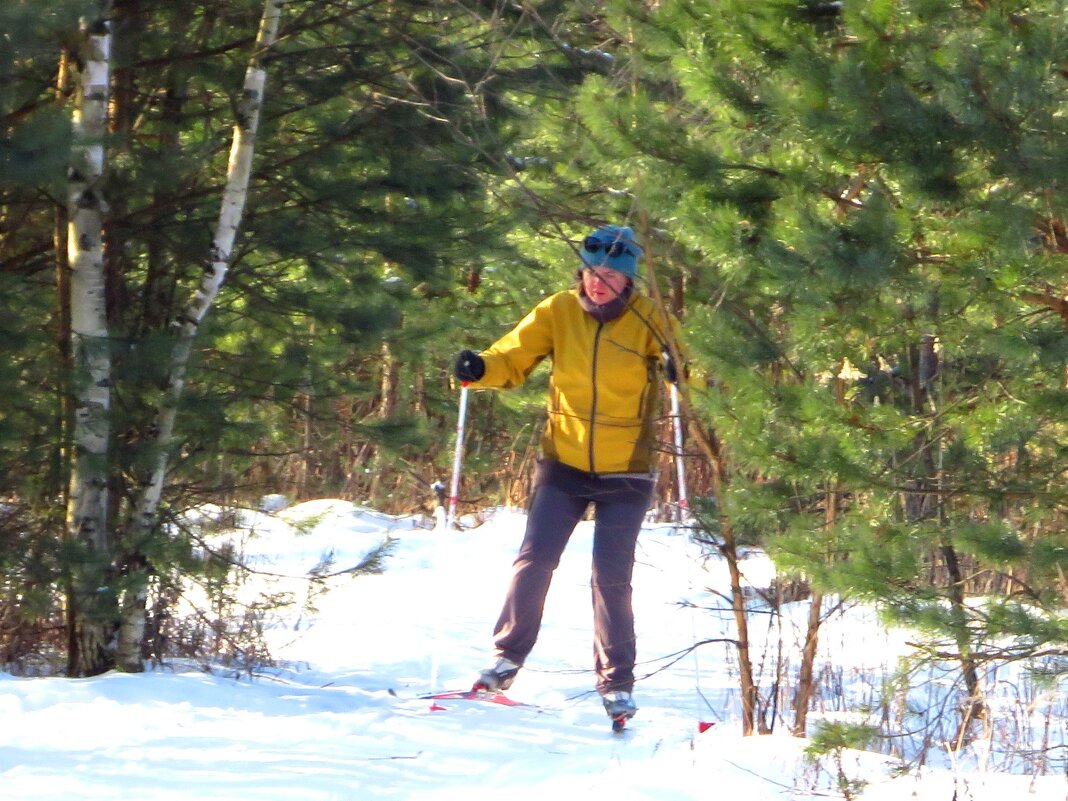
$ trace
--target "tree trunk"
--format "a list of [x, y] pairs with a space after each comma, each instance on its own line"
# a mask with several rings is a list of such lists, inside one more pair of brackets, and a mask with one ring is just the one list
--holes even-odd
[[[266, 0], [254, 52], [246, 72], [241, 99], [238, 105], [224, 191], [211, 252], [197, 292], [180, 316], [175, 345], [171, 354], [167, 385], [157, 411], [151, 439], [158, 454], [150, 472], [142, 477], [128, 529], [131, 539], [135, 542], [147, 537], [157, 525], [169, 454], [190, 356], [199, 326], [216, 298], [226, 277], [235, 240], [241, 223], [249, 186], [254, 145], [263, 101], [266, 76], [264, 57], [275, 43], [284, 0]], [[129, 669], [139, 669], [141, 644], [145, 629], [145, 591], [147, 577], [142, 570], [140, 575], [130, 575], [131, 595], [123, 605], [120, 641], [123, 645], [122, 663]]]
[[[794, 736], [804, 737], [807, 729], [807, 714], [814, 688], [815, 664], [818, 647], [823, 597], [823, 593], [813, 588], [811, 592], [809, 613], [806, 628], [806, 633], [799, 670], [797, 693], [794, 702], [794, 723], [791, 730]], [[838, 519], [840, 493], [841, 487], [836, 479], [831, 479], [825, 496], [825, 510], [824, 531], [831, 534]], [[836, 377], [833, 384], [836, 404], [843, 407], [846, 403], [846, 383], [841, 377]]]
[[[756, 726], [758, 692], [753, 673], [749, 642], [746, 598], [743, 593], [738, 544], [729, 520], [721, 513], [720, 532], [723, 542], [719, 549], [727, 563], [730, 580], [732, 607], [737, 633], [737, 649], [739, 664], [739, 679], [741, 695], [743, 735], [748, 736], [752, 735]], [[704, 432], [690, 416], [690, 431], [694, 441], [699, 445], [708, 458], [711, 466], [711, 490], [714, 498], [721, 499], [728, 479], [721, 446], [713, 431]], [[760, 733], [768, 733], [762, 725]]]
[[[729, 519], [722, 512], [722, 503], [718, 503], [721, 511], [720, 532], [723, 542], [718, 548], [727, 562], [730, 579], [732, 607], [737, 633], [737, 649], [739, 664], [743, 735], [752, 735], [756, 726], [757, 688], [754, 680], [749, 644], [746, 600], [743, 593], [738, 544]], [[688, 429], [693, 440], [708, 460], [710, 467], [710, 481], [713, 498], [720, 500], [728, 480], [727, 464], [719, 441], [714, 431], [704, 431], [689, 412], [691, 407], [687, 384], [680, 380], [679, 387], [680, 414], [689, 421]], [[681, 351], [673, 335], [667, 308], [659, 287], [647, 213], [644, 209], [639, 209], [640, 225], [646, 244], [646, 265], [650, 294], [661, 315], [667, 340], [665, 344], [675, 365], [682, 365]]]
[[[958, 735], [957, 747], [963, 745], [972, 724], [986, 715], [968, 624], [969, 610], [966, 602], [965, 581], [954, 546], [947, 535], [943, 535], [938, 547], [947, 572], [947, 593], [950, 604], [953, 637], [958, 649], [958, 659], [967, 695], [961, 710], [962, 719]], [[941, 530], [947, 532], [949, 523], [946, 518], [943, 494], [929, 490], [940, 487], [942, 479], [941, 458], [935, 459], [933, 444], [929, 434], [924, 434], [920, 445], [926, 476], [918, 482], [918, 489], [928, 491], [912, 493], [913, 502], [906, 504], [915, 519], [937, 517]], [[926, 335], [914, 350], [915, 375], [912, 386], [914, 410], [919, 415], [928, 410], [938, 413], [934, 384], [939, 372], [939, 358], [934, 335]], [[937, 298], [932, 304], [932, 314], [937, 313]]]
[[[381, 369], [379, 401], [374, 413], [374, 417], [381, 420], [387, 419], [395, 413], [397, 405], [397, 393], [398, 373], [399, 369], [388, 342], [383, 342], [381, 346]], [[373, 503], [378, 497], [381, 487], [384, 454], [381, 446], [376, 446], [371, 469], [370, 484], [366, 494]]]
[[[746, 603], [742, 590], [740, 563], [736, 539], [730, 526], [725, 520], [721, 530], [724, 540], [721, 550], [728, 564], [731, 587], [732, 606], [737, 632], [737, 647], [739, 663], [739, 679], [741, 692], [743, 735], [748, 736], [754, 734], [757, 704], [757, 688], [754, 680], [749, 645]], [[768, 733], [762, 726], [761, 733]]]
[[[50, 484], [50, 491], [63, 496], [65, 509], [69, 501], [70, 479], [69, 467], [72, 459], [72, 441], [75, 413], [71, 382], [73, 372], [71, 321], [71, 270], [67, 242], [70, 222], [66, 205], [56, 204], [54, 212], [53, 243], [56, 256], [56, 311], [57, 321], [56, 342], [59, 359], [59, 377], [57, 387], [57, 427], [54, 477], [54, 484]], [[56, 92], [57, 103], [62, 105], [72, 90], [70, 52], [64, 47], [57, 75]]]
[[962, 718], [958, 738], [957, 747], [964, 745], [967, 739], [967, 734], [973, 723], [984, 718], [986, 714], [986, 710], [970, 637], [968, 633], [967, 617], [968, 613], [964, 589], [964, 579], [954, 547], [947, 542], [940, 546], [948, 575], [948, 592], [950, 597], [955, 640], [957, 645], [964, 684], [967, 694], [961, 709]]
[[802, 651], [802, 656], [798, 679], [798, 686], [794, 704], [794, 721], [791, 731], [795, 736], [805, 737], [807, 729], [807, 715], [814, 689], [815, 664], [820, 631], [823, 593], [813, 589], [810, 598], [810, 607], [807, 621], [805, 642]]
[[[308, 497], [308, 489], [317, 463], [321, 463], [321, 458], [314, 446], [315, 438], [314, 416], [315, 412], [315, 386], [310, 365], [305, 368], [305, 376], [304, 385], [300, 397], [300, 408], [303, 420], [302, 456], [294, 491], [294, 499], [303, 499]], [[316, 333], [316, 329], [313, 321], [309, 333], [313, 339]]]
[[[815, 664], [818, 648], [823, 598], [822, 592], [812, 588], [810, 598], [810, 606], [806, 628], [806, 633], [799, 670], [797, 691], [794, 702], [794, 721], [791, 731], [795, 736], [805, 737], [807, 729], [807, 715], [814, 689]], [[833, 482], [826, 495], [825, 522], [825, 530], [830, 531], [837, 520], [839, 495], [837, 483]]]
[[111, 372], [102, 231], [106, 205], [99, 190], [104, 167], [111, 38], [107, 4], [103, 5], [100, 19], [84, 24], [79, 82], [73, 122], [75, 143], [72, 153], [68, 202], [68, 257], [70, 268], [71, 357], [74, 365], [73, 387], [75, 399], [74, 448], [66, 531], [84, 553], [72, 573], [68, 612], [69, 638], [68, 673], [73, 676], [96, 675], [112, 667], [109, 644], [114, 614], [110, 593], [106, 591], [111, 560], [107, 510], [108, 456]]

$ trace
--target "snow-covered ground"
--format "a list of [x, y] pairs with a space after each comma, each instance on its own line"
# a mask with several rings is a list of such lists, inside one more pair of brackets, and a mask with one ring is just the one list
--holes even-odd
[[[490, 657], [490, 637], [526, 517], [520, 512], [499, 509], [481, 525], [464, 532], [420, 529], [411, 518], [393, 518], [337, 501], [318, 501], [272, 514], [248, 512], [244, 551], [272, 574], [301, 576], [332, 554], [332, 570], [343, 572], [388, 535], [397, 541], [381, 575], [332, 577], [310, 611], [298, 607], [269, 633], [277, 665], [250, 678], [173, 663], [140, 675], [107, 675], [90, 679], [0, 677], [0, 800], [283, 799], [293, 801], [393, 799], [547, 801], [554, 798], [781, 801], [787, 799], [848, 797], [837, 778], [867, 782], [860, 797], [866, 801], [1068, 799], [1068, 779], [1061, 775], [1010, 775], [969, 756], [967, 766], [914, 769], [900, 776], [896, 760], [876, 753], [847, 751], [840, 767], [828, 756], [814, 763], [803, 756], [807, 741], [784, 734], [741, 737], [732, 646], [720, 643], [691, 648], [696, 642], [732, 637], [728, 616], [707, 611], [727, 585], [724, 567], [667, 525], [649, 525], [641, 536], [634, 588], [639, 638], [638, 715], [624, 735], [613, 735], [593, 688], [589, 588], [590, 523], [580, 524], [553, 582], [541, 639], [509, 695], [536, 707], [508, 708], [468, 701], [432, 701], [419, 697], [436, 690], [467, 688]], [[829, 619], [821, 642], [825, 665], [833, 665], [842, 696], [857, 701], [881, 691], [874, 680], [908, 650], [906, 633], [886, 632], [869, 608], [854, 607]], [[797, 634], [756, 615], [753, 636], [793, 647]], [[772, 569], [758, 554], [747, 562], [747, 575], [755, 586], [766, 586]], [[275, 586], [303, 598], [302, 581], [275, 577]], [[811, 720], [837, 719], [834, 697]]]

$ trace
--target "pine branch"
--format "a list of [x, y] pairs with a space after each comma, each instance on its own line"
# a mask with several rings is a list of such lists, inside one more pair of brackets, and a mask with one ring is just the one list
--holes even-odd
[[1068, 298], [1053, 293], [1049, 291], [1039, 291], [1031, 290], [1022, 292], [1018, 295], [1021, 299], [1029, 303], [1043, 307], [1055, 313], [1068, 325]]

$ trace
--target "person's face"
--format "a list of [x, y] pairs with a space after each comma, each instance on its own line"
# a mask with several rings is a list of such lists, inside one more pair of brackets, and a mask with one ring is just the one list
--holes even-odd
[[629, 279], [625, 274], [607, 267], [587, 267], [582, 270], [582, 282], [585, 293], [590, 300], [599, 305], [609, 302], [622, 294], [627, 285]]

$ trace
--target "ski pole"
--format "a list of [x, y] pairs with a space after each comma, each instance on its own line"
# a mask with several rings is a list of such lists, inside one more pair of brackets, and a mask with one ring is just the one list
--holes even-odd
[[682, 432], [679, 398], [677, 384], [673, 382], [670, 385], [670, 392], [674, 435], [675, 459], [678, 487], [678, 500], [677, 523], [682, 524], [688, 514], [688, 502], [684, 470]]
[[447, 529], [451, 528], [455, 521], [461, 468], [463, 452], [463, 446], [468, 395], [468, 382], [464, 381], [462, 385], [459, 404], [459, 411], [453, 463], [453, 470], [447, 510], [446, 525]]

